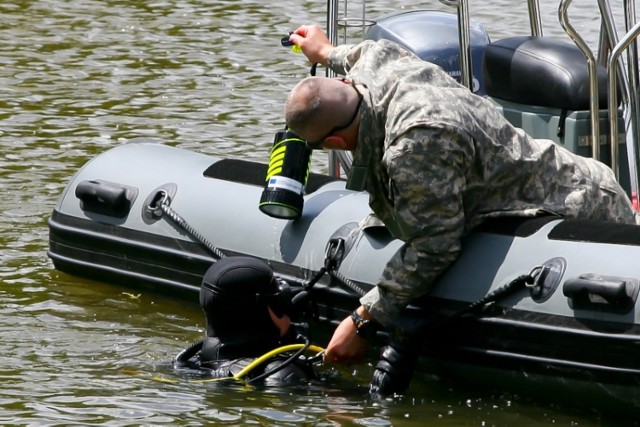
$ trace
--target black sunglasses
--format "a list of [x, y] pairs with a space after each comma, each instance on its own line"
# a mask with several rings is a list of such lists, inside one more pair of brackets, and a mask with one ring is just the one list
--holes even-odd
[[324, 137], [315, 142], [311, 142], [307, 141], [307, 146], [311, 149], [321, 149], [325, 139], [337, 132], [338, 132], [347, 128], [355, 121], [358, 115], [363, 99], [363, 95], [358, 91], [353, 82], [350, 82], [351, 85], [358, 95], [358, 102], [356, 107], [352, 116], [346, 124], [342, 125], [336, 126], [329, 131]]

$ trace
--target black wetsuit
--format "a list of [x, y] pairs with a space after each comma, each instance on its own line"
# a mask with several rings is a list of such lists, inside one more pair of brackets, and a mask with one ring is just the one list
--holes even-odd
[[[280, 318], [296, 313], [291, 302], [293, 296], [287, 283], [275, 277], [272, 270], [264, 260], [243, 256], [235, 256], [220, 259], [210, 266], [203, 276], [199, 298], [200, 304], [206, 317], [206, 333], [203, 341], [186, 349], [176, 357], [175, 365], [194, 367], [217, 378], [232, 377], [257, 358], [284, 345], [308, 343], [309, 331], [305, 323], [292, 323], [285, 336], [281, 337], [281, 330], [274, 322], [272, 316]], [[252, 382], [282, 383], [305, 382], [316, 377], [312, 368], [299, 358], [287, 360], [288, 355], [271, 358], [253, 369], [242, 379]], [[272, 374], [268, 372], [278, 367], [283, 367]]]

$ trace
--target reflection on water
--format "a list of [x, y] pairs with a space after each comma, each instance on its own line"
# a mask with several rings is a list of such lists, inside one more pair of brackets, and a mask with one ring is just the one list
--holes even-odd
[[[196, 303], [175, 302], [147, 290], [139, 292], [71, 277], [54, 271], [46, 253], [48, 243], [47, 218], [70, 176], [94, 155], [114, 146], [143, 137], [219, 156], [242, 156], [266, 162], [273, 132], [282, 125], [281, 108], [289, 88], [309, 71], [303, 58], [279, 46], [279, 38], [301, 23], [324, 22], [325, 2], [174, 0], [19, 0], [0, 4], [0, 179], [2, 222], [0, 265], [0, 341], [2, 346], [0, 403], [2, 424], [58, 425], [104, 423], [113, 425], [168, 424], [415, 425], [419, 423], [447, 425], [493, 425], [546, 423], [588, 425], [599, 422], [586, 413], [533, 402], [514, 394], [466, 388], [424, 375], [417, 378], [408, 397], [376, 403], [365, 397], [371, 365], [333, 372], [329, 382], [298, 389], [259, 389], [192, 382], [173, 373], [165, 365], [179, 350], [202, 335], [203, 320]], [[525, 6], [504, 0], [471, 5], [477, 18], [486, 22], [493, 39], [515, 32], [526, 33]], [[437, 1], [369, 1], [370, 17], [414, 7], [446, 9]], [[598, 24], [592, 17], [593, 8], [575, 7], [576, 26], [588, 30], [588, 42], [593, 43]], [[543, 21], [555, 21], [555, 1], [542, 1]]]

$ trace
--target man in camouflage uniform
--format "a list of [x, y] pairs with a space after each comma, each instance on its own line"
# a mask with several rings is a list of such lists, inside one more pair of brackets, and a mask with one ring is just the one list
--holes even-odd
[[[628, 223], [635, 222], [631, 204], [609, 168], [598, 161], [578, 156], [548, 140], [535, 140], [510, 124], [487, 99], [473, 94], [440, 69], [390, 41], [365, 41], [357, 45], [332, 46], [320, 26], [301, 26], [289, 37], [313, 63], [320, 63], [345, 76], [344, 80], [310, 77], [300, 82], [291, 92], [285, 106], [285, 120], [292, 130], [318, 148], [351, 150], [354, 154], [353, 168], [349, 176], [348, 188], [369, 191], [371, 208], [395, 237], [405, 242], [387, 265], [377, 286], [362, 298], [357, 314], [388, 327], [408, 303], [427, 293], [437, 276], [456, 259], [461, 249], [461, 238], [486, 218], [504, 216], [534, 216], [543, 212], [567, 217], [597, 219]], [[367, 341], [357, 336], [354, 322], [347, 317], [337, 328], [326, 350], [325, 359], [328, 363], [355, 361], [362, 357]]]

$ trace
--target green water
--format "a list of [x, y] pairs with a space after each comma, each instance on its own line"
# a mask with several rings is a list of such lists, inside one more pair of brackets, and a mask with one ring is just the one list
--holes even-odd
[[[143, 137], [218, 156], [240, 156], [266, 161], [272, 133], [282, 125], [281, 108], [289, 88], [309, 71], [302, 57], [280, 47], [278, 39], [301, 23], [324, 22], [325, 2], [165, 0], [23, 0], [0, 4], [0, 212], [0, 282], [0, 381], [0, 423], [4, 425], [314, 425], [323, 426], [346, 425], [594, 425], [611, 423], [593, 415], [588, 408], [574, 408], [499, 389], [485, 389], [424, 375], [417, 377], [406, 397], [376, 403], [367, 398], [365, 392], [372, 365], [367, 364], [332, 373], [328, 382], [305, 388], [256, 390], [240, 386], [193, 382], [172, 372], [166, 365], [177, 352], [202, 335], [203, 320], [196, 301], [176, 301], [153, 294], [76, 278], [55, 271], [46, 254], [48, 243], [47, 219], [70, 176], [90, 158], [112, 147]], [[478, 16], [490, 20], [493, 37], [526, 31], [525, 6], [503, 1], [473, 5]], [[438, 2], [369, 1], [370, 16], [418, 6], [445, 9]], [[597, 22], [578, 9], [579, 24], [597, 30]], [[555, 1], [543, 1], [546, 20], [554, 18]]]

